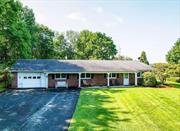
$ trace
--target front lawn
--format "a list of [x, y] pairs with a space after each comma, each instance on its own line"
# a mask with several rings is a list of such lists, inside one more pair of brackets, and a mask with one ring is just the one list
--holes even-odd
[[175, 131], [179, 131], [180, 127], [180, 89], [174, 88], [104, 88], [102, 89], [82, 89], [81, 92], [80, 97], [77, 104], [76, 110], [71, 121], [69, 129], [71, 131], [92, 131], [96, 130], [117, 131]]

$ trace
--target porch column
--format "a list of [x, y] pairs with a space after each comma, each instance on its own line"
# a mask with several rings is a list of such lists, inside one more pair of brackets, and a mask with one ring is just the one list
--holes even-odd
[[79, 76], [78, 87], [81, 87], [81, 73], [79, 73]]
[[107, 73], [107, 85], [109, 88], [110, 84], [109, 73]]
[[137, 72], [135, 72], [135, 86], [137, 86]]
[[48, 87], [48, 73], [45, 73], [45, 85], [47, 89]]

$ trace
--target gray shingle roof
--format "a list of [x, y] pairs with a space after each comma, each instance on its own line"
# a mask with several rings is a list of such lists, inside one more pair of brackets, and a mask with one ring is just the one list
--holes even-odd
[[12, 72], [22, 72], [20, 71], [27, 72], [130, 72], [147, 71], [152, 69], [151, 67], [143, 63], [136, 61], [129, 61], [111, 60], [62, 60], [44, 59], [39, 59], [37, 60], [34, 59], [30, 60], [19, 60], [14, 64], [12, 68]]

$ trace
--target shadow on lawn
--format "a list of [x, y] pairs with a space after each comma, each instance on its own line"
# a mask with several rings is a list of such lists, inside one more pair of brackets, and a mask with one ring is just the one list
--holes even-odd
[[[93, 89], [89, 90], [89, 89], [83, 91], [83, 92], [81, 95], [81, 99], [84, 99], [79, 101], [77, 110], [78, 110], [77, 117], [74, 118], [72, 123], [71, 126], [71, 130], [78, 130], [75, 128], [81, 128], [84, 130], [112, 130], [116, 128], [116, 125], [113, 123], [122, 122], [128, 122], [132, 120], [128, 118], [124, 118], [124, 117], [121, 119], [120, 113], [127, 114], [132, 113], [127, 111], [122, 111], [121, 109], [112, 107], [112, 103], [115, 101], [112, 97], [108, 96], [112, 94], [111, 93], [115, 94], [121, 92], [126, 91], [124, 90], [114, 89], [110, 89], [106, 88], [108, 89]], [[84, 126], [82, 127], [79, 126]]]

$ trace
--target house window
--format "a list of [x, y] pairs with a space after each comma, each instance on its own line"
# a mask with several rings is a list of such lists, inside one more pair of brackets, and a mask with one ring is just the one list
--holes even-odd
[[117, 78], [117, 74], [115, 73], [110, 73], [109, 76], [109, 78]]
[[137, 74], [137, 78], [141, 78], [142, 76], [142, 72], [138, 72]]
[[82, 73], [81, 76], [82, 79], [91, 79], [91, 74], [89, 73]]
[[24, 79], [27, 79], [27, 77], [24, 77]]
[[66, 79], [67, 77], [67, 75], [65, 74], [55, 74], [55, 79]]

